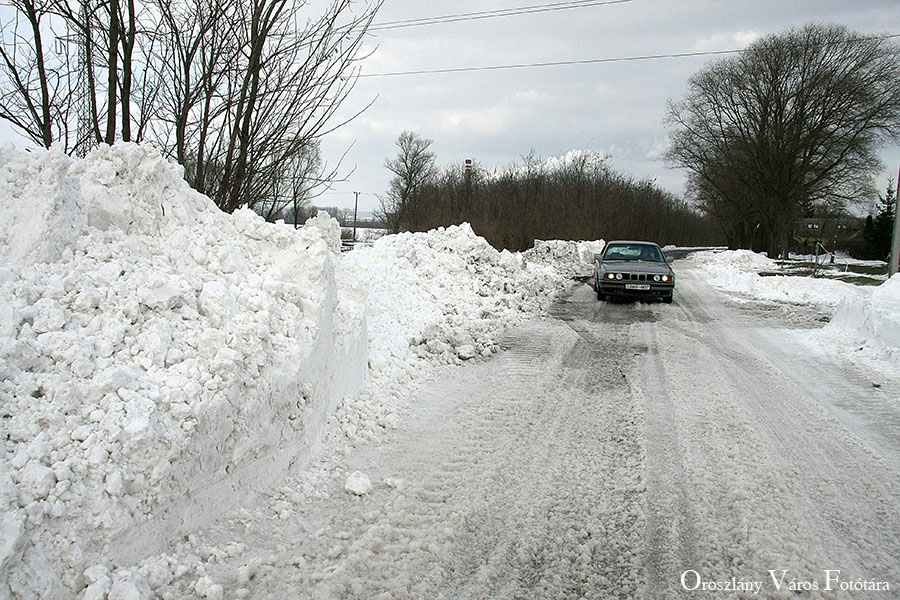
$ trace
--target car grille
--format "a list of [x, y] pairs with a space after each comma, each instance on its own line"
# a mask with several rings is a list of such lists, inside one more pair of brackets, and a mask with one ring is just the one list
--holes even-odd
[[[661, 282], [666, 283], [662, 279], [665, 275], [650, 273], [624, 273], [612, 272], [614, 279], [610, 279], [610, 281], [628, 281], [651, 282]], [[603, 279], [608, 279], [608, 277], [604, 275]], [[659, 277], [659, 280], [655, 280], [654, 277]]]

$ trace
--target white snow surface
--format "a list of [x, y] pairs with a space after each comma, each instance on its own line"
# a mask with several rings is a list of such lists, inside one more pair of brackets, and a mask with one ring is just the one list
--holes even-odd
[[[701, 269], [711, 284], [722, 290], [757, 299], [786, 303], [814, 305], [831, 310], [847, 297], [861, 297], [866, 295], [866, 291], [857, 286], [845, 282], [800, 276], [776, 275], [779, 268], [777, 263], [763, 255], [747, 250], [734, 250], [732, 251], [707, 251], [695, 253], [692, 259], [700, 263]], [[766, 276], [760, 275], [761, 272], [768, 272]]]
[[365, 292], [339, 265], [339, 226], [329, 218], [316, 217], [300, 230], [268, 224], [247, 209], [228, 216], [184, 183], [180, 170], [151, 149], [127, 144], [97, 150], [81, 161], [54, 151], [15, 155], [6, 150], [0, 175], [0, 373], [0, 400], [6, 443], [0, 486], [3, 502], [3, 536], [0, 581], [23, 596], [67, 597], [91, 581], [86, 572], [105, 554], [125, 561], [166, 548], [186, 527], [198, 527], [283, 476], [292, 464], [309, 459], [327, 415], [345, 395], [362, 391], [366, 375]]
[[[499, 334], [517, 320], [540, 315], [573, 273], [590, 273], [592, 256], [585, 248], [602, 248], [602, 243], [539, 242], [529, 255], [495, 251], [466, 224], [423, 234], [389, 236], [340, 258], [340, 226], [322, 212], [300, 229], [266, 223], [249, 209], [226, 215], [183, 181], [181, 170], [150, 148], [122, 144], [99, 148], [80, 161], [55, 150], [20, 153], [8, 146], [0, 148], [0, 399], [5, 451], [0, 467], [0, 596], [31, 597], [138, 598], [153, 597], [147, 578], [127, 568], [148, 556], [162, 556], [175, 542], [229, 510], [245, 505], [317, 454], [326, 420], [338, 420], [350, 440], [392, 423], [385, 397], [400, 394], [432, 364], [461, 362], [496, 353]], [[221, 597], [222, 587], [201, 579], [195, 587], [199, 597]], [[366, 487], [357, 480], [351, 486], [357, 493]]]
[[381, 238], [371, 246], [355, 250], [344, 258], [344, 265], [368, 290], [367, 317], [369, 328], [369, 366], [377, 374], [396, 359], [412, 364], [416, 359], [434, 355], [444, 362], [489, 355], [497, 350], [496, 340], [503, 330], [524, 318], [539, 314], [550, 305], [555, 294], [564, 287], [572, 276], [591, 273], [593, 258], [592, 249], [602, 248], [603, 242], [583, 242], [537, 241], [533, 248], [517, 256], [507, 251], [499, 252], [474, 233], [470, 225], [462, 224], [425, 233], [404, 233]]
[[867, 346], [878, 356], [886, 356], [895, 360], [900, 358], [900, 274], [896, 274], [882, 284], [865, 290], [863, 294], [848, 295], [838, 304], [826, 330], [840, 336], [848, 336]]
[[[322, 213], [301, 228], [266, 223], [249, 209], [227, 215], [184, 183], [180, 169], [149, 148], [123, 143], [76, 160], [54, 150], [25, 154], [0, 146], [0, 417], [5, 451], [0, 462], [0, 598], [153, 598], [156, 588], [191, 568], [175, 559], [175, 546], [229, 510], [252, 510], [258, 496], [274, 491], [285, 477], [299, 473], [319, 453], [341, 451], [321, 440], [330, 423], [338, 426], [351, 445], [398, 424], [392, 409], [435, 368], [494, 355], [505, 328], [541, 316], [572, 277], [589, 275], [603, 242], [540, 241], [526, 253], [497, 252], [466, 224], [424, 233], [392, 235], [341, 257], [339, 224]], [[900, 278], [871, 289], [831, 280], [758, 275], [775, 267], [764, 256], [743, 252], [699, 252], [691, 256], [710, 282], [738, 298], [811, 305], [835, 314], [818, 339], [835, 347], [864, 345], [871, 355], [895, 361], [900, 355]], [[201, 575], [192, 586], [197, 598], [223, 598], [223, 585]], [[365, 473], [352, 473], [345, 481], [349, 499], [368, 493], [373, 483]], [[238, 583], [249, 578], [250, 567], [236, 575]]]
[[710, 283], [722, 290], [733, 293], [742, 298], [816, 306], [831, 315], [828, 324], [814, 336], [821, 342], [843, 352], [863, 352], [869, 360], [894, 364], [900, 359], [900, 273], [877, 286], [856, 286], [845, 282], [828, 279], [797, 276], [759, 275], [763, 271], [771, 272], [779, 270], [777, 263], [763, 255], [746, 250], [730, 251], [708, 251], [695, 253], [690, 259], [697, 262]]

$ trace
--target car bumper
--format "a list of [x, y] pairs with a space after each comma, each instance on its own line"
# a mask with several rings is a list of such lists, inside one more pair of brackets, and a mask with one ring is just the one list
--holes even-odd
[[603, 295], [613, 295], [625, 297], [639, 297], [662, 298], [673, 295], [674, 283], [633, 283], [601, 281], [599, 284], [599, 293]]

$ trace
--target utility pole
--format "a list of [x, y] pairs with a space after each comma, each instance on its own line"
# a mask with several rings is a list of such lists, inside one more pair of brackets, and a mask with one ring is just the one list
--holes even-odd
[[894, 218], [894, 224], [892, 236], [891, 252], [889, 259], [889, 276], [892, 276], [898, 272], [898, 260], [900, 260], [900, 218], [898, 218], [898, 208], [900, 208], [900, 172], [898, 172], [897, 191], [895, 195]]
[[473, 166], [473, 162], [472, 159], [465, 159], [465, 205], [464, 210], [468, 210], [469, 205], [470, 201], [471, 191], [471, 178]]
[[358, 202], [359, 192], [354, 192], [355, 196], [354, 217], [353, 235], [353, 239], [354, 245], [356, 242], [356, 236], [357, 232], [356, 231], [357, 227], [358, 215]]

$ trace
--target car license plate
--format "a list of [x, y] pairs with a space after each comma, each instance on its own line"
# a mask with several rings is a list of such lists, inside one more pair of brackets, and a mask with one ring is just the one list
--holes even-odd
[[650, 284], [643, 284], [629, 283], [625, 285], [625, 289], [629, 290], [650, 291]]

